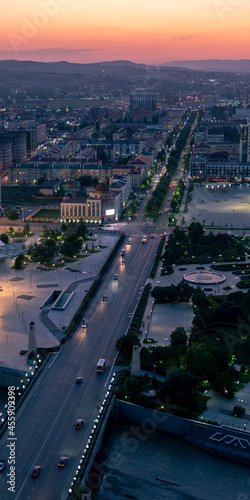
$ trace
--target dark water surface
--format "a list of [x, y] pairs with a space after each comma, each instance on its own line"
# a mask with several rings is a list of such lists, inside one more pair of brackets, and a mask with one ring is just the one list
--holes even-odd
[[123, 422], [110, 421], [105, 434], [101, 451], [96, 458], [100, 473], [104, 473], [104, 479], [98, 496], [99, 500], [159, 500], [163, 499], [172, 500], [250, 500], [250, 468], [234, 462], [214, 457], [183, 441], [166, 434], [155, 432], [150, 435], [145, 435], [139, 427]]

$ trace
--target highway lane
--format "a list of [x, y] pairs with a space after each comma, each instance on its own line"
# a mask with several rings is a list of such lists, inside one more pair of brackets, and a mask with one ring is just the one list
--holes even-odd
[[[130, 321], [129, 314], [134, 310], [140, 296], [141, 289], [145, 284], [159, 242], [158, 238], [148, 240], [145, 245], [141, 245], [141, 234], [133, 234], [130, 245], [123, 244], [126, 250], [125, 266], [121, 266], [121, 256], [117, 255], [86, 315], [88, 328], [79, 330], [71, 340], [65, 344], [37, 392], [34, 391], [34, 397], [25, 412], [21, 415], [16, 428], [17, 445], [16, 452], [16, 491], [15, 496], [7, 490], [7, 467], [2, 473], [0, 479], [1, 500], [12, 498], [16, 500], [58, 500], [62, 498], [63, 493], [67, 491], [78, 465], [81, 453], [88, 439], [97, 410], [98, 401], [104, 397], [106, 390], [104, 386], [116, 354], [115, 342], [126, 330]], [[107, 367], [104, 374], [96, 374], [96, 363], [101, 356], [107, 359]], [[29, 476], [34, 465], [42, 465], [41, 475], [35, 480]], [[66, 455], [69, 459], [65, 469], [61, 470], [56, 466], [61, 455]], [[83, 430], [74, 429], [75, 418], [83, 418], [85, 424]], [[8, 458], [7, 442], [2, 446], [4, 440], [1, 440], [1, 458]], [[78, 375], [83, 376], [83, 383], [78, 385], [74, 383]], [[103, 293], [107, 293], [107, 302], [103, 303], [101, 299]], [[113, 274], [118, 274], [118, 282], [113, 281]]]

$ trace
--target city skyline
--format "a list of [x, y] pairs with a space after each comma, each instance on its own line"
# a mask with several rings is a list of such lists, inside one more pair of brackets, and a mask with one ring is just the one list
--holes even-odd
[[223, 59], [241, 59], [248, 58], [249, 32], [247, 20], [250, 13], [250, 5], [243, 0], [191, 0], [187, 3], [183, 0], [171, 5], [167, 2], [156, 0], [153, 5], [149, 3], [127, 1], [125, 5], [118, 4], [113, 0], [108, 0], [105, 4], [99, 0], [95, 0], [87, 6], [78, 0], [25, 0], [21, 3], [17, 0], [13, 0], [11, 14], [8, 5], [2, 6], [2, 26], [0, 38], [0, 59], [32, 60], [50, 62], [61, 60], [80, 63], [125, 59], [138, 63], [157, 64], [176, 60]]

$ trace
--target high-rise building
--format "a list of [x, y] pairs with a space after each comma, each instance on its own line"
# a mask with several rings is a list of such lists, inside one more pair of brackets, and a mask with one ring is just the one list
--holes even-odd
[[241, 128], [240, 147], [240, 162], [250, 162], [250, 136], [249, 123], [245, 125], [242, 125]]
[[10, 141], [6, 138], [1, 138], [0, 136], [0, 171], [2, 172], [6, 172], [13, 163], [13, 158], [12, 145]]
[[25, 131], [6, 131], [0, 134], [0, 143], [1, 145], [5, 145], [10, 144], [12, 148], [13, 161], [17, 163], [21, 163], [25, 161], [27, 161], [27, 135]]

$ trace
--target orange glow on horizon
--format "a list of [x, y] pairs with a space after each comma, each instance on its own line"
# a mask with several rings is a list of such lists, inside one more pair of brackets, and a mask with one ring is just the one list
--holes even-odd
[[227, 0], [221, 2], [202, 0], [180, 0], [173, 5], [157, 0], [154, 3], [140, 0], [136, 2], [128, 0], [125, 5], [118, 4], [116, 0], [92, 0], [91, 4], [83, 4], [81, 0], [40, 0], [35, 5], [33, 0], [12, 0], [11, 9], [5, 4], [1, 11], [0, 59], [12, 58], [50, 61], [65, 60], [72, 62], [84, 62], [120, 59], [124, 59], [151, 64], [174, 60], [193, 59], [243, 59], [249, 57], [249, 28], [246, 23], [250, 13], [250, 5], [240, 1], [235, 7]]

